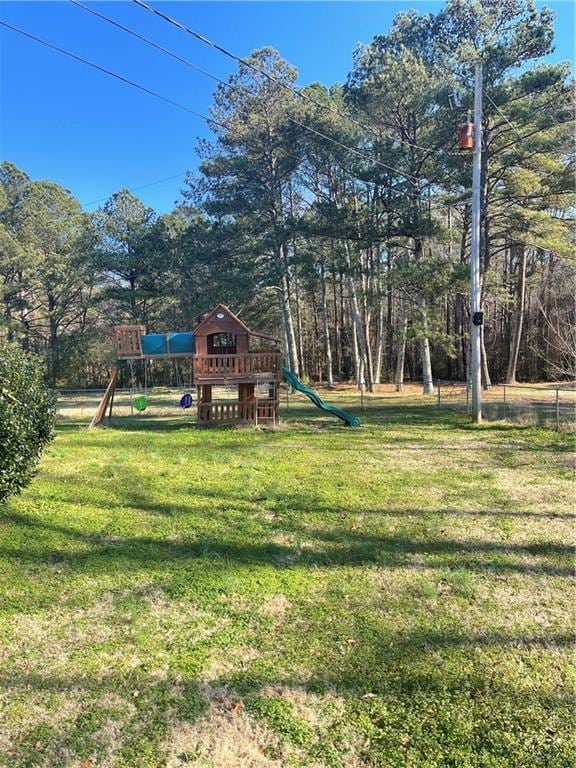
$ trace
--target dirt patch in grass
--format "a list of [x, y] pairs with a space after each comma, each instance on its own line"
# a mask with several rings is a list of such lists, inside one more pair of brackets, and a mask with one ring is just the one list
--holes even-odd
[[497, 483], [502, 492], [519, 508], [534, 512], [538, 510], [548, 510], [557, 512], [559, 508], [564, 508], [569, 515], [570, 510], [574, 513], [574, 500], [573, 489], [564, 481], [549, 474], [545, 468], [529, 483], [525, 483], [525, 475], [517, 469], [505, 469], [499, 468], [496, 473]]
[[203, 684], [200, 691], [208, 706], [207, 713], [194, 724], [179, 723], [173, 727], [166, 745], [167, 759], [166, 768], [178, 768], [189, 765], [205, 768], [279, 768], [285, 764], [278, 738], [267, 728], [247, 713], [242, 700], [225, 688]]
[[218, 680], [224, 679], [233, 674], [246, 671], [249, 667], [251, 663], [258, 659], [260, 655], [257, 649], [247, 645], [243, 645], [233, 648], [228, 648], [224, 649], [220, 647], [214, 649], [204, 667], [202, 674], [203, 679], [208, 683]]
[[272, 617], [279, 621], [283, 619], [287, 612], [291, 604], [290, 600], [283, 594], [274, 594], [267, 598], [260, 608], [260, 615]]

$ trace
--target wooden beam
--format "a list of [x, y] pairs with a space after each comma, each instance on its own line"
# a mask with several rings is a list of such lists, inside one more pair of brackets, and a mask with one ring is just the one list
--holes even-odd
[[106, 390], [101, 400], [97, 410], [89, 425], [89, 429], [99, 426], [102, 422], [106, 413], [106, 409], [115, 391], [119, 373], [119, 366], [115, 364], [112, 368], [110, 381]]

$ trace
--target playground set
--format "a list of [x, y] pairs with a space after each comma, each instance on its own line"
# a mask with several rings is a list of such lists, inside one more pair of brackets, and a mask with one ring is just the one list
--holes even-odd
[[[290, 371], [282, 367], [280, 345], [278, 340], [267, 334], [252, 331], [225, 305], [220, 304], [211, 311], [200, 317], [191, 332], [147, 334], [143, 325], [128, 325], [116, 326], [114, 331], [117, 348], [117, 357], [112, 367], [109, 383], [89, 426], [93, 428], [102, 424], [107, 412], [111, 418], [120, 369], [125, 362], [129, 364], [134, 389], [133, 365], [135, 361], [187, 359], [191, 361], [192, 378], [197, 397], [197, 425], [204, 426], [255, 424], [277, 425], [278, 419], [280, 384], [283, 378], [295, 390], [305, 394], [318, 408], [336, 416], [352, 427], [361, 426], [358, 418], [323, 401], [315, 391], [304, 384]], [[137, 411], [144, 411], [148, 406], [147, 391], [132, 400]], [[192, 392], [185, 392], [180, 399], [180, 406], [186, 410], [193, 405]], [[218, 399], [214, 394], [222, 389], [236, 394], [235, 398]]]

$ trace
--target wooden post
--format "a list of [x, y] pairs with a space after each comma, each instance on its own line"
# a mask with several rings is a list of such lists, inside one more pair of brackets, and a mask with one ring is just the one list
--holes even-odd
[[[200, 391], [201, 390], [199, 403], [204, 404], [211, 403], [212, 399], [212, 385], [205, 384], [200, 387]], [[212, 406], [209, 408], [204, 410], [205, 414], [203, 421], [207, 422], [211, 420], [212, 412]]]
[[[257, 423], [257, 415], [256, 413], [257, 405], [255, 397], [255, 383], [238, 383], [238, 391], [239, 413], [243, 413], [243, 419], [241, 415], [240, 420], [250, 421], [254, 419]], [[253, 408], [249, 408], [251, 404]], [[253, 418], [251, 418], [253, 412]]]

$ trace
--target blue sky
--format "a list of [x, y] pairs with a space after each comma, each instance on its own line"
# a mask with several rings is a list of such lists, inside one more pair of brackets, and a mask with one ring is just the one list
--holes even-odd
[[[209, 128], [201, 120], [8, 30], [2, 29], [0, 61], [0, 158], [10, 159], [36, 179], [48, 178], [71, 190], [83, 205], [106, 197], [120, 188], [150, 185], [136, 192], [146, 203], [161, 212], [171, 209], [182, 186], [185, 171], [196, 166], [195, 148], [198, 137], [210, 136]], [[328, 85], [346, 80], [355, 46], [388, 29], [396, 12], [412, 8], [437, 13], [443, 2], [326, 2], [175, 2], [157, 3], [162, 10], [242, 56], [269, 44], [300, 71], [300, 86], [318, 80]], [[206, 115], [216, 83], [67, 2], [4, 2], [0, 6], [0, 19], [122, 75]], [[103, 2], [89, 5], [224, 79], [235, 69], [233, 61], [129, 2]], [[556, 51], [551, 60], [574, 60], [574, 2], [545, 2], [556, 11]], [[154, 183], [178, 174], [182, 176]]]

